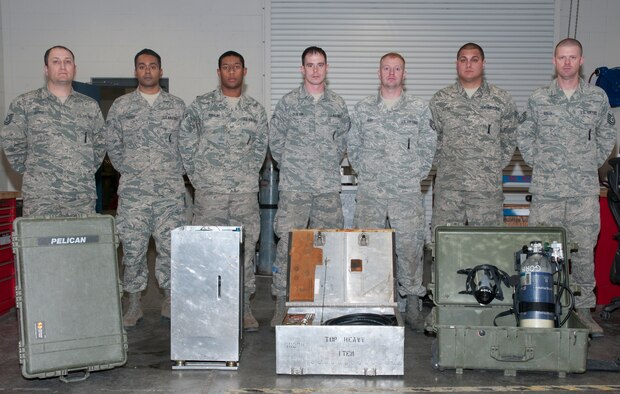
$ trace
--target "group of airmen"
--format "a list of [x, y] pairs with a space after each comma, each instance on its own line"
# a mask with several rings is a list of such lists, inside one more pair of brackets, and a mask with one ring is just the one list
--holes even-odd
[[575, 307], [594, 335], [604, 334], [589, 312], [595, 305], [593, 252], [600, 226], [598, 168], [604, 164], [616, 141], [615, 120], [604, 92], [581, 79], [582, 47], [578, 40], [567, 38], [556, 44], [553, 59], [556, 76], [548, 86], [535, 90], [521, 116], [509, 93], [485, 81], [485, 51], [475, 43], [464, 44], [456, 53], [457, 82], [437, 92], [428, 104], [405, 91], [405, 58], [390, 51], [379, 60], [379, 91], [356, 104], [350, 116], [344, 100], [325, 85], [328, 69], [326, 51], [313, 45], [301, 54], [302, 84], [280, 99], [269, 122], [264, 107], [242, 91], [247, 70], [243, 56], [235, 51], [223, 52], [218, 61], [219, 88], [198, 97], [189, 105], [159, 87], [163, 73], [161, 57], [149, 48], [137, 53], [134, 60], [138, 89], [115, 99], [105, 123], [97, 102], [71, 89], [76, 70], [74, 54], [65, 46], [53, 46], [44, 55], [46, 86], [17, 97], [11, 104], [1, 132], [1, 144], [11, 166], [23, 176], [23, 215], [72, 215], [95, 212], [95, 174], [106, 152], [120, 176], [116, 222], [123, 250], [123, 289], [129, 298], [122, 324], [132, 328], [142, 319], [141, 293], [148, 287], [146, 254], [150, 237], [154, 238], [157, 254], [154, 274], [164, 294], [160, 316], [170, 318], [170, 230], [187, 224], [184, 173], [195, 189], [191, 225], [244, 226], [244, 270], [243, 329], [254, 332], [259, 326], [250, 309], [250, 299], [256, 288], [253, 263], [259, 232], [258, 178], [268, 147], [279, 168], [279, 199], [274, 228], [278, 241], [271, 291], [276, 303], [272, 327], [283, 321], [287, 291], [288, 237], [290, 230], [308, 228], [342, 228], [344, 220], [340, 197], [340, 166], [345, 153], [358, 176], [354, 228], [392, 228], [396, 231], [397, 291], [406, 302], [405, 321], [415, 330], [423, 330], [422, 299], [427, 292], [422, 283], [425, 228], [420, 183], [435, 165], [433, 226], [452, 223], [477, 226], [503, 226], [502, 172], [518, 147], [526, 163], [532, 167], [530, 225], [559, 225], [565, 227], [569, 238], [579, 244], [579, 251], [572, 255], [573, 281], [582, 288]]

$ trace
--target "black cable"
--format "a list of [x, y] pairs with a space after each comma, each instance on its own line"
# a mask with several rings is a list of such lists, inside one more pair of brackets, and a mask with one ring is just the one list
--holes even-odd
[[323, 323], [324, 312], [325, 300], [326, 287], [327, 267], [327, 263], [329, 259], [327, 257], [324, 261], [323, 272], [323, 281], [322, 279], [323, 287], [323, 291], [321, 303], [321, 316], [320, 321], [322, 325]]
[[[575, 303], [574, 299], [574, 295], [570, 289], [568, 281], [568, 276], [564, 270], [564, 266], [565, 262], [563, 260], [560, 262], [555, 261], [556, 267], [556, 273], [559, 279], [554, 284], [558, 289], [556, 295], [556, 305], [568, 311], [565, 316], [560, 322], [561, 310], [556, 316], [556, 320], [558, 323], [558, 327], [562, 327], [568, 319], [570, 311], [574, 308]], [[565, 306], [561, 304], [564, 291], [568, 292], [568, 305]]]
[[570, 1], [569, 17], [568, 22], [568, 26], [567, 37], [570, 37], [570, 31], [572, 15], [573, 5], [573, 0]]
[[557, 277], [557, 281], [552, 282], [557, 289], [555, 293], [555, 298], [554, 302], [556, 306], [556, 310], [554, 315], [554, 319], [555, 323], [558, 328], [562, 326], [564, 322], [560, 322], [560, 317], [562, 313], [562, 298], [565, 287], [564, 285], [565, 283], [564, 279], [563, 264], [558, 261], [552, 261], [555, 269], [554, 275], [558, 276]]
[[573, 38], [576, 39], [577, 35], [577, 29], [579, 14], [579, 6], [580, 0], [577, 0], [576, 10], [575, 17], [575, 23], [574, 34]]
[[597, 70], [599, 69], [595, 69], [595, 71], [591, 73], [589, 79], [588, 78], [588, 83], [591, 83], [591, 81], [594, 75], [597, 75], [598, 78], [598, 75]]
[[359, 325], [382, 326], [397, 326], [397, 321], [395, 315], [384, 315], [369, 313], [357, 313], [355, 314], [350, 314], [330, 319], [324, 322], [323, 325]]
[[[569, 296], [569, 304], [567, 308], [569, 312], [573, 309], [574, 305], [574, 295], [570, 289], [562, 284], [559, 285], [562, 287], [568, 292]], [[569, 317], [569, 313], [567, 313], [563, 320], [561, 322], [559, 326], [560, 327], [562, 327], [566, 322]]]

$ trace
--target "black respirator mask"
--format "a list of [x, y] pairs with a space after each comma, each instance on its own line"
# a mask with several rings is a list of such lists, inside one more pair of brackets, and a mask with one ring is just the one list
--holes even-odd
[[459, 292], [459, 294], [468, 294], [473, 295], [477, 302], [485, 306], [495, 299], [502, 300], [504, 299], [501, 287], [502, 282], [506, 287], [510, 287], [510, 276], [504, 271], [492, 265], [487, 264], [483, 264], [470, 268], [458, 270], [457, 273], [467, 275], [466, 284], [466, 290]]

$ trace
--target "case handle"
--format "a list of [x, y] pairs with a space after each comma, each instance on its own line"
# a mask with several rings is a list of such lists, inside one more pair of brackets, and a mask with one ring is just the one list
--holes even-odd
[[81, 376], [77, 376], [73, 375], [73, 377], [69, 378], [69, 374], [59, 376], [59, 380], [60, 380], [65, 383], [73, 383], [83, 381], [87, 379], [90, 375], [90, 370], [86, 369], [87, 370], [81, 370], [83, 371], [83, 375]]
[[495, 345], [496, 346], [491, 346], [490, 351], [490, 356], [494, 359], [498, 361], [507, 362], [525, 362], [530, 360], [534, 358], [534, 347], [525, 347], [525, 354], [502, 354], [500, 350], [499, 346]]

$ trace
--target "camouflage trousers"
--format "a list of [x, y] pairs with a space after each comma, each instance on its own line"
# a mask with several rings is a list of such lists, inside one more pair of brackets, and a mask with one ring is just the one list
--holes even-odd
[[596, 306], [596, 298], [593, 292], [596, 284], [594, 274], [594, 251], [600, 228], [600, 209], [598, 196], [585, 196], [570, 198], [562, 198], [533, 195], [528, 222], [530, 226], [560, 226], [565, 228], [567, 232], [567, 243], [578, 243], [578, 251], [571, 254], [572, 283], [580, 287], [582, 295], [575, 297], [576, 308], [592, 308]]
[[418, 193], [400, 195], [396, 197], [386, 197], [358, 192], [356, 209], [354, 219], [354, 227], [359, 229], [382, 228], [390, 228], [395, 230], [395, 244], [397, 261], [396, 268], [396, 277], [398, 285], [398, 291], [401, 296], [414, 295], [422, 297], [426, 294], [426, 290], [422, 284], [423, 278], [423, 250], [425, 234], [424, 213], [422, 202], [422, 195]]
[[48, 195], [46, 198], [30, 197], [25, 197], [23, 204], [23, 216], [41, 216], [45, 215], [64, 216], [74, 216], [80, 214], [95, 214], [95, 199], [89, 197], [75, 198], [69, 198], [66, 196], [56, 196], [56, 198], [51, 198]]
[[274, 230], [279, 239], [276, 251], [276, 258], [272, 270], [272, 294], [276, 296], [285, 296], [287, 292], [289, 234], [291, 230], [308, 228], [317, 229], [342, 229], [344, 220], [342, 206], [339, 193], [314, 194], [303, 192], [279, 191], [278, 209], [274, 221]]
[[133, 293], [146, 289], [148, 278], [147, 253], [150, 237], [154, 239], [157, 253], [155, 265], [155, 276], [161, 289], [170, 289], [170, 265], [171, 231], [176, 228], [186, 224], [184, 193], [179, 195], [174, 199], [128, 197], [120, 196], [116, 219], [116, 223], [123, 249], [123, 259], [124, 273], [123, 288], [126, 292]]
[[256, 253], [256, 244], [258, 240], [260, 231], [260, 222], [258, 198], [257, 193], [217, 194], [196, 190], [194, 200], [192, 225], [209, 226], [243, 226], [243, 233], [244, 255], [243, 259], [244, 275], [244, 286], [246, 294], [252, 294], [256, 291], [254, 260]]
[[451, 224], [478, 226], [503, 226], [503, 193], [500, 191], [494, 193], [490, 192], [446, 190], [439, 186], [434, 190], [434, 196], [432, 220], [432, 225], [433, 233], [436, 226]]

